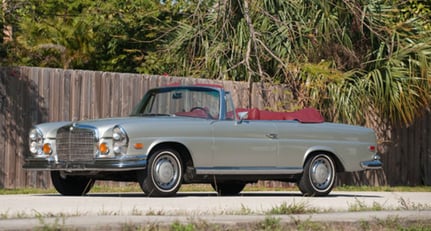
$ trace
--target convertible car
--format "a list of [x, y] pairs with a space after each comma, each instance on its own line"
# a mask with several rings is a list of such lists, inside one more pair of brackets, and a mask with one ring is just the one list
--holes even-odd
[[146, 196], [174, 196], [182, 184], [193, 183], [209, 183], [219, 195], [234, 195], [240, 193], [246, 184], [264, 180], [272, 180], [288, 182], [296, 182], [304, 196], [324, 196], [331, 192], [338, 172], [367, 170], [381, 168], [382, 164], [376, 150], [376, 136], [370, 128], [324, 122], [319, 112], [313, 109], [306, 109], [295, 112], [275, 112], [253, 109], [235, 109], [230, 93], [224, 90], [222, 86], [194, 85], [192, 86], [167, 86], [149, 90], [128, 117], [100, 119], [71, 122], [54, 122], [35, 125], [29, 133], [29, 152], [23, 167], [27, 169], [50, 171], [52, 182], [57, 191], [63, 195], [83, 195], [89, 192], [96, 180], [132, 181], [138, 182]]

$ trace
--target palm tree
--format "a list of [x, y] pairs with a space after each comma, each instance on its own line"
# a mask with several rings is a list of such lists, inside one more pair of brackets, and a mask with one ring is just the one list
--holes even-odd
[[174, 52], [174, 60], [180, 60], [180, 65], [175, 67], [178, 75], [189, 75], [204, 76], [216, 79], [225, 79], [263, 81], [273, 83], [286, 83], [302, 106], [318, 106], [322, 108], [334, 105], [326, 111], [328, 116], [337, 120], [353, 123], [365, 123], [364, 115], [373, 112], [380, 115], [390, 124], [411, 123], [415, 117], [429, 102], [429, 86], [427, 78], [429, 74], [430, 31], [426, 29], [427, 21], [422, 18], [403, 17], [403, 6], [394, 1], [345, 1], [341, 0], [323, 1], [281, 1], [269, 0], [259, 1], [237, 0], [200, 2], [193, 13], [189, 24], [182, 23], [174, 41], [169, 45]]
[[0, 16], [0, 28], [2, 28], [2, 40], [3, 42], [7, 42], [12, 40], [12, 27], [6, 19], [7, 18], [10, 11], [9, 10], [9, 1], [5, 0], [2, 0], [2, 5], [1, 9], [2, 9]]
[[430, 105], [430, 67], [431, 55], [430, 7], [421, 7], [422, 12], [415, 9], [405, 1], [370, 1], [360, 0], [356, 1], [334, 0], [326, 1], [312, 0], [286, 1], [266, 0], [260, 1], [238, 0], [199, 2], [190, 17], [190, 23], [182, 22], [177, 32], [177, 36], [170, 45], [172, 52], [172, 60], [179, 60], [178, 65], [172, 65], [179, 75], [203, 76], [215, 79], [228, 79], [285, 85], [297, 103], [294, 107], [313, 106], [319, 108], [329, 120], [366, 125], [375, 129], [381, 142], [382, 151], [386, 150], [386, 141], [390, 139], [391, 126], [408, 125]]

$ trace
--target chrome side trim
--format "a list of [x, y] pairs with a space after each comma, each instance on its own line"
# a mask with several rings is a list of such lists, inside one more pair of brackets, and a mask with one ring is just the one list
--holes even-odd
[[196, 174], [221, 175], [261, 175], [294, 174], [298, 174], [303, 172], [303, 168], [301, 167], [246, 167], [196, 167]]

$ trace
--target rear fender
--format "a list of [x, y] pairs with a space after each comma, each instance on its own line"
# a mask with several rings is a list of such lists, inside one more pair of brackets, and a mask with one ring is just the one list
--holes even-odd
[[316, 153], [326, 153], [331, 156], [334, 160], [336, 164], [336, 168], [337, 172], [341, 172], [344, 171], [344, 161], [337, 153], [333, 148], [326, 146], [314, 146], [309, 148], [308, 148], [304, 156], [302, 166], [305, 166], [306, 161]]

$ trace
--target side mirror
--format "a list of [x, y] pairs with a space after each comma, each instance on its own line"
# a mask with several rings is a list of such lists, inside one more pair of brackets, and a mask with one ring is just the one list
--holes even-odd
[[238, 113], [239, 119], [238, 121], [237, 119], [237, 124], [240, 124], [244, 121], [242, 120], [246, 120], [248, 117], [248, 111], [244, 111], [246, 112], [240, 112]]

